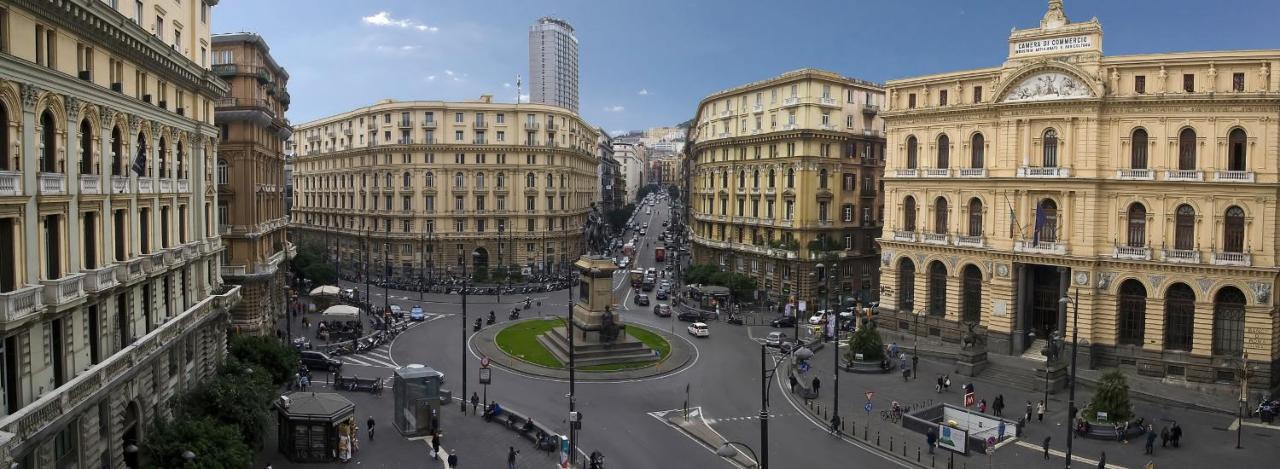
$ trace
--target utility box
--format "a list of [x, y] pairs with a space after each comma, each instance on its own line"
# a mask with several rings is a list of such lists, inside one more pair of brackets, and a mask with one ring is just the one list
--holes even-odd
[[393, 390], [394, 394], [394, 424], [401, 434], [407, 436], [421, 436], [430, 435], [439, 430], [439, 414], [442, 403], [441, 395], [442, 391], [443, 374], [429, 367], [418, 364], [412, 364], [397, 369], [394, 374]]

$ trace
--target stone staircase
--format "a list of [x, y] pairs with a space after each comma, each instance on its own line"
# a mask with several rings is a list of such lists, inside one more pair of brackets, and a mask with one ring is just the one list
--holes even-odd
[[[980, 374], [979, 378], [1003, 388], [1011, 388], [1029, 391], [1043, 391], [1043, 376], [1038, 375], [1033, 365], [1039, 364], [1028, 363], [1020, 357], [1004, 356], [993, 354], [988, 354], [988, 359], [993, 366], [989, 366]], [[1045, 362], [1042, 355], [1040, 362]], [[955, 385], [955, 377], [952, 384]]]
[[[574, 356], [576, 366], [586, 366], [650, 361], [656, 359], [653, 350], [633, 337], [627, 336], [612, 344], [583, 344], [575, 343], [577, 350]], [[549, 350], [558, 361], [567, 365], [569, 361], [569, 349], [568, 338], [564, 327], [557, 327], [544, 334], [537, 337], [538, 342]]]
[[1047, 347], [1047, 340], [1043, 339], [1037, 338], [1026, 350], [1021, 356], [1022, 358], [1036, 362], [1043, 363], [1047, 362], [1047, 357], [1041, 352]]

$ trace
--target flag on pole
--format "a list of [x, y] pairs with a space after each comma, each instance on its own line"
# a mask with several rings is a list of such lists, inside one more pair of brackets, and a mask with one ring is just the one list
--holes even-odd
[[1037, 205], [1036, 210], [1036, 216], [1032, 244], [1033, 246], [1037, 246], [1041, 238], [1041, 233], [1045, 220], [1045, 214], [1043, 208]]
[[134, 163], [131, 167], [135, 174], [140, 177], [144, 175], [146, 167], [146, 143], [145, 139], [139, 139], [138, 151], [135, 157]]

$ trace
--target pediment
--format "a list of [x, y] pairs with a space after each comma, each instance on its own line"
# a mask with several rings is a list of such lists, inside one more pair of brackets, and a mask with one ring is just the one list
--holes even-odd
[[1095, 96], [1089, 85], [1077, 76], [1057, 70], [1050, 70], [1031, 74], [1024, 77], [1015, 85], [1009, 88], [1005, 94], [1002, 102], [1011, 103], [1091, 98]]

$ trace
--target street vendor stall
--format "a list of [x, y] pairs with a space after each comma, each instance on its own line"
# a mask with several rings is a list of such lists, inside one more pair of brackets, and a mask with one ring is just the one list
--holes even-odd
[[299, 463], [316, 462], [330, 462], [342, 457], [340, 443], [343, 439], [350, 445], [352, 432], [350, 428], [354, 418], [354, 404], [341, 395], [332, 393], [299, 392], [283, 396], [276, 403], [278, 418], [278, 451], [291, 461]]
[[362, 312], [359, 308], [349, 305], [335, 305], [327, 308], [321, 314], [321, 319], [317, 327], [316, 338], [328, 341], [336, 341], [349, 340], [358, 336], [363, 329], [360, 320]]
[[338, 286], [332, 285], [323, 285], [315, 288], [311, 290], [309, 295], [314, 303], [320, 308], [326, 308], [331, 305], [336, 304], [340, 301], [341, 295], [341, 290]]

